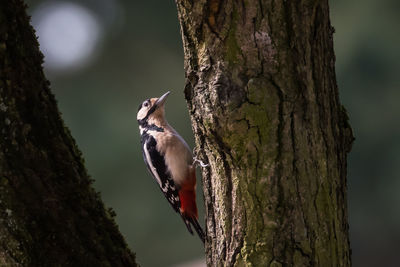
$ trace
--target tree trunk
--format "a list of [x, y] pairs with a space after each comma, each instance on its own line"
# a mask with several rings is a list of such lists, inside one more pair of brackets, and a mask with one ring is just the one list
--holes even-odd
[[98, 195], [91, 186], [91, 181], [85, 169], [81, 155], [68, 130], [64, 125], [57, 108], [55, 99], [49, 89], [49, 84], [44, 76], [41, 65], [43, 61], [34, 32], [29, 23], [24, 4], [19, 0], [0, 1], [0, 4], [0, 175], [0, 266], [136, 266], [134, 254], [130, 252], [113, 219], [112, 211], [106, 211]]
[[207, 240], [206, 244], [207, 264], [212, 266], [351, 266], [346, 201], [346, 156], [350, 149], [353, 138], [345, 111], [339, 102], [334, 66], [335, 61], [332, 38], [333, 30], [330, 24], [328, 1], [294, 0], [286, 1], [176, 0], [184, 47], [186, 76], [185, 95], [189, 108], [199, 157], [211, 165], [203, 170], [203, 186], [206, 209]]

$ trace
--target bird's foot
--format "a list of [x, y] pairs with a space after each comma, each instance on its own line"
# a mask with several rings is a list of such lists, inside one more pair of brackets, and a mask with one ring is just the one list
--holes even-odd
[[193, 152], [193, 166], [195, 167], [199, 165], [200, 167], [205, 168], [209, 166], [209, 164], [205, 164], [202, 160], [198, 159], [198, 155], [199, 149], [198, 147], [194, 147]]
[[203, 168], [210, 166], [209, 164], [205, 164], [204, 162], [200, 160], [195, 156], [193, 158], [193, 163], [195, 166], [198, 165], [202, 167]]

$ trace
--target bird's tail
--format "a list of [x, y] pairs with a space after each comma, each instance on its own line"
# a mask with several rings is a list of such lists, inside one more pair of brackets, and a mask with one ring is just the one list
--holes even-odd
[[191, 218], [191, 220], [190, 221], [194, 228], [201, 240], [202, 240], [203, 244], [205, 243], [205, 234], [203, 230], [198, 222], [199, 221], [195, 218]]
[[186, 216], [183, 214], [181, 214], [181, 216], [188, 230], [192, 235], [194, 234], [192, 229], [191, 226], [193, 226], [196, 232], [204, 244], [205, 242], [205, 234], [202, 228], [195, 217], [190, 217]]

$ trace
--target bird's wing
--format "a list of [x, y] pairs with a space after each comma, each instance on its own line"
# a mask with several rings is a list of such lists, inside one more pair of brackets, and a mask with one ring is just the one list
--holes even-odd
[[179, 211], [181, 205], [177, 187], [171, 177], [171, 175], [166, 166], [163, 156], [157, 151], [156, 147], [157, 143], [155, 139], [150, 135], [146, 133], [142, 135], [142, 145], [143, 157], [148, 169], [159, 185], [160, 188], [163, 193], [176, 212], [180, 212]]

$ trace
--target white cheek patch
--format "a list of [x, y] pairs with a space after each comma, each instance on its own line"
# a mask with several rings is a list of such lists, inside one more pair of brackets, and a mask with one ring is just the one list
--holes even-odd
[[147, 108], [141, 108], [137, 114], [137, 119], [139, 120], [143, 119], [146, 115], [148, 110]]

